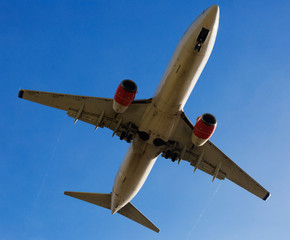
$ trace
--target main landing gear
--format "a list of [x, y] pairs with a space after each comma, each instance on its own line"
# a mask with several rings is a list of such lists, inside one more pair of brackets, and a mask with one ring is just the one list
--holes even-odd
[[137, 134], [138, 130], [136, 126], [132, 123], [128, 123], [130, 124], [124, 126], [120, 126], [121, 122], [121, 120], [119, 125], [117, 125], [118, 133], [119, 138], [120, 136], [120, 140], [126, 140], [129, 144], [134, 139], [136, 134]]
[[131, 141], [132, 139], [133, 141], [134, 134], [132, 132], [128, 132], [122, 131], [120, 135], [120, 140], [126, 140], [129, 144]]
[[163, 155], [166, 159], [170, 158], [172, 162], [175, 162], [176, 161], [178, 157], [178, 153], [176, 152], [170, 151], [172, 150], [168, 150], [164, 152], [163, 151], [162, 157]]

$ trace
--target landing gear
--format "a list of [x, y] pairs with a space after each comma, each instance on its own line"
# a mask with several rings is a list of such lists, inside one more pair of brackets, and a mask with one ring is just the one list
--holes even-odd
[[144, 132], [140, 131], [142, 132], [138, 132], [139, 137], [143, 140], [146, 141], [149, 139], [150, 135], [148, 133]]
[[174, 152], [172, 156], [172, 162], [175, 162], [177, 159], [178, 154], [175, 152]]
[[197, 43], [195, 46], [194, 50], [197, 50], [199, 53], [201, 49], [201, 43]]
[[171, 153], [170, 149], [169, 151], [168, 149], [165, 153], [164, 157], [167, 159], [170, 157]]
[[209, 32], [209, 30], [205, 28], [202, 28], [197, 38], [196, 43], [194, 50], [198, 50], [196, 51], [200, 52], [201, 48], [207, 37]]
[[133, 137], [133, 134], [131, 133], [129, 133], [127, 137], [127, 142], [130, 143]]
[[120, 140], [123, 140], [125, 138], [126, 134], [125, 132], [122, 132], [120, 136]]
[[124, 131], [122, 131], [120, 136], [120, 140], [126, 140], [129, 144], [131, 142], [134, 137], [134, 134], [131, 132], [127, 133]]
[[156, 138], [155, 140], [154, 138], [153, 144], [156, 146], [161, 146], [166, 144], [167, 143], [160, 138]]
[[173, 152], [170, 150], [166, 150], [168, 151], [163, 152], [163, 155], [162, 156], [167, 159], [169, 158], [173, 161], [171, 162], [175, 162], [176, 161], [178, 157], [178, 153], [177, 152]]

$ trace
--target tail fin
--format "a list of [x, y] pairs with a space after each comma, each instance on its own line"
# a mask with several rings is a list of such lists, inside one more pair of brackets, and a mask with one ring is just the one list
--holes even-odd
[[[92, 193], [80, 192], [71, 192], [67, 191], [63, 194], [85, 201], [108, 209], [111, 209], [111, 194]], [[129, 203], [128, 204], [118, 211], [118, 213], [142, 225], [158, 233], [160, 230], [148, 219], [133, 205], [133, 204]]]

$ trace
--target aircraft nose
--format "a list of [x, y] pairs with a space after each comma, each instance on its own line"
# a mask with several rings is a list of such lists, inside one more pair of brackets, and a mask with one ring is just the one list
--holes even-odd
[[204, 14], [208, 16], [206, 17], [217, 18], [215, 17], [219, 16], [219, 6], [217, 5], [213, 5], [211, 6], [204, 11]]
[[201, 21], [203, 26], [209, 29], [215, 29], [217, 30], [219, 22], [219, 6], [217, 5], [213, 5], [211, 6], [205, 10], [201, 16], [202, 20]]

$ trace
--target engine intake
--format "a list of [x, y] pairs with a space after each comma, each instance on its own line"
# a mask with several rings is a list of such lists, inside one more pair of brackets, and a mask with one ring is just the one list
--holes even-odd
[[196, 124], [195, 124], [192, 136], [192, 141], [195, 146], [200, 146], [204, 145], [207, 142], [214, 132], [217, 124], [216, 118], [212, 115], [208, 113], [206, 113], [197, 118]]
[[125, 80], [123, 80], [118, 87], [115, 94], [113, 104], [113, 108], [116, 113], [122, 113], [126, 111], [133, 101], [136, 95], [137, 91], [137, 87], [136, 83], [131, 80], [127, 79]]

